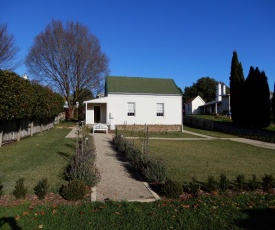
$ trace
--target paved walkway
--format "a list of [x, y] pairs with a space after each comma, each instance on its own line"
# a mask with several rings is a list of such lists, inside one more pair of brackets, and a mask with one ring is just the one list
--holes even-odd
[[256, 140], [249, 139], [243, 138], [217, 138], [200, 134], [184, 130], [183, 132], [197, 136], [203, 137], [205, 138], [181, 138], [184, 140], [202, 140], [209, 139], [207, 140], [214, 139], [229, 140], [231, 141], [238, 142], [255, 146], [263, 148], [274, 149], [275, 151], [275, 143], [269, 143]]
[[101, 179], [97, 186], [96, 191], [96, 200], [100, 201], [109, 200], [115, 200], [142, 201], [144, 202], [149, 201], [153, 201], [159, 198], [154, 192], [150, 190], [147, 183], [143, 182], [141, 177], [133, 170], [132, 166], [128, 163], [117, 153], [112, 148], [110, 143], [112, 138], [111, 134], [96, 133], [94, 136], [95, 143], [97, 155], [97, 167], [99, 170], [101, 177]]

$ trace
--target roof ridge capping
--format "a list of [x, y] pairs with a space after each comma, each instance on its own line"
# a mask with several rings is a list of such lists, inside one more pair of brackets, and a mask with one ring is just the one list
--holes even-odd
[[177, 86], [172, 78], [156, 78], [134, 77], [129, 77], [123, 76], [125, 77], [117, 76], [108, 76], [107, 75], [105, 85], [106, 89], [105, 89], [107, 93], [123, 93], [146, 94], [156, 94], [177, 95], [181, 95], [182, 93], [179, 87]]

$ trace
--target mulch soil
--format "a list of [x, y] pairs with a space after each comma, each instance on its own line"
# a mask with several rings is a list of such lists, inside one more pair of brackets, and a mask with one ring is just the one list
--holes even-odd
[[[13, 196], [7, 195], [0, 197], [0, 206], [8, 207], [9, 206], [16, 206], [25, 204], [29, 204], [30, 208], [38, 205], [42, 205], [49, 204], [53, 206], [57, 206], [63, 204], [71, 204], [71, 205], [75, 204], [79, 204], [84, 201], [70, 201], [66, 200], [58, 194], [50, 193], [42, 200], [38, 199], [39, 198], [35, 195], [29, 195], [25, 197], [27, 198], [21, 199], [17, 199]], [[85, 198], [84, 199], [85, 201], [91, 199], [91, 194], [87, 194]]]
[[[25, 204], [29, 204], [29, 208], [32, 208], [38, 205], [49, 205], [57, 207], [59, 205], [65, 204], [74, 205], [80, 204], [84, 201], [89, 202], [91, 201], [91, 194], [87, 194], [84, 199], [85, 200], [79, 201], [70, 201], [66, 200], [58, 194], [50, 193], [46, 195], [45, 199], [41, 200], [35, 195], [29, 195], [24, 199], [17, 199], [13, 196], [8, 195], [4, 195], [0, 197], [0, 206], [8, 207], [11, 206], [16, 206]], [[201, 196], [214, 196], [219, 195], [227, 197], [237, 196], [235, 195], [240, 194], [244, 194], [249, 192], [246, 191], [239, 191], [227, 190], [226, 192], [222, 193], [216, 192], [208, 193], [201, 190], [200, 191], [198, 195]], [[261, 189], [254, 191], [255, 194], [259, 194], [263, 195], [268, 194], [275, 195], [275, 188], [268, 193], [264, 191]], [[184, 193], [178, 197], [182, 201], [192, 199], [192, 195], [187, 193]], [[165, 200], [165, 197], [161, 197], [164, 198]]]

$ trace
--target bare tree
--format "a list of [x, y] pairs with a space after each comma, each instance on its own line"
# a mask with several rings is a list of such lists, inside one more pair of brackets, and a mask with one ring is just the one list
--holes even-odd
[[15, 68], [19, 66], [20, 63], [16, 61], [17, 57], [16, 56], [20, 49], [16, 46], [14, 36], [9, 34], [8, 35], [7, 24], [0, 24], [0, 69], [14, 70]]
[[41, 80], [45, 82], [64, 96], [68, 103], [70, 110], [74, 113], [76, 102], [82, 97], [81, 93], [88, 89], [94, 91], [98, 90], [102, 85], [103, 80], [108, 72], [108, 58], [101, 50], [101, 46], [97, 37], [90, 33], [87, 27], [77, 22], [67, 22], [65, 26], [58, 20], [54, 20], [46, 27], [45, 31], [36, 36], [34, 43], [29, 52], [26, 59], [26, 65], [30, 73]]

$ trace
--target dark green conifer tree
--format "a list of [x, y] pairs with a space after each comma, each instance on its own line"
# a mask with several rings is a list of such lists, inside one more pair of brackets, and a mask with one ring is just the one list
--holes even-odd
[[242, 66], [242, 65], [238, 60], [238, 56], [236, 51], [233, 52], [233, 53], [231, 65], [230, 82], [230, 103], [232, 119], [233, 122], [238, 125], [242, 125], [244, 120], [243, 115], [244, 117], [243, 99], [244, 95], [243, 96], [244, 78]]
[[255, 70], [251, 65], [248, 76], [245, 82], [245, 102], [244, 106], [245, 110], [245, 123], [248, 127], [257, 128], [263, 128], [267, 127], [270, 123], [270, 109], [269, 88], [267, 78], [264, 71], [260, 72], [257, 66]]

